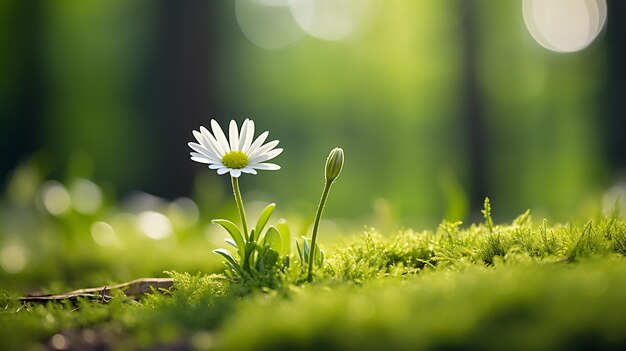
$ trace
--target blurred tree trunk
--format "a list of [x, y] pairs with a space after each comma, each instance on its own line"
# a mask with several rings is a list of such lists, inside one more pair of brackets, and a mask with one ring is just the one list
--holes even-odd
[[486, 128], [482, 108], [480, 90], [478, 85], [476, 55], [477, 57], [477, 31], [476, 18], [477, 12], [476, 3], [472, 1], [459, 0], [459, 6], [462, 20], [461, 31], [464, 57], [462, 61], [461, 77], [462, 93], [461, 110], [464, 111], [463, 124], [467, 133], [467, 156], [469, 160], [469, 187], [468, 192], [470, 203], [470, 212], [472, 216], [476, 215], [487, 193], [485, 177], [486, 159]]
[[192, 131], [202, 125], [208, 126], [209, 119], [219, 116], [219, 98], [215, 59], [219, 55], [216, 43], [220, 23], [217, 17], [221, 14], [219, 1], [194, 1], [162, 0], [161, 6], [157, 44], [155, 74], [156, 78], [153, 108], [158, 137], [156, 153], [158, 157], [154, 168], [159, 170], [147, 190], [158, 195], [170, 198], [192, 193], [193, 181], [197, 169], [188, 157], [190, 150], [186, 143], [193, 140]]
[[0, 12], [0, 50], [3, 54], [0, 60], [0, 120], [0, 146], [3, 151], [0, 156], [0, 174], [4, 179], [7, 173], [11, 170], [23, 159], [42, 147], [40, 135], [41, 129], [43, 81], [41, 45], [41, 26], [42, 12], [38, 1], [26, 1], [9, 2], [3, 6]]
[[626, 139], [625, 135], [626, 129], [626, 68], [623, 63], [626, 62], [626, 42], [624, 38], [626, 34], [626, 4], [622, 1], [609, 1], [608, 8], [608, 16], [606, 34], [608, 40], [609, 52], [609, 82], [608, 87], [609, 93], [607, 97], [609, 105], [605, 112], [608, 116], [605, 131], [608, 135], [606, 147], [608, 152], [610, 164], [615, 171], [622, 172], [621, 176], [626, 176]]

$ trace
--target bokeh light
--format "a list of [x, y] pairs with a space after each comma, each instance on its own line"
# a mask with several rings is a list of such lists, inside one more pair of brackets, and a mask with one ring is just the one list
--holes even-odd
[[607, 216], [617, 215], [620, 216], [626, 216], [626, 181], [621, 181], [614, 185], [605, 192], [602, 199], [603, 209], [603, 213]]
[[159, 240], [164, 239], [172, 234], [172, 225], [169, 219], [164, 215], [158, 212], [152, 211], [145, 211], [140, 214], [138, 218], [138, 224], [140, 229], [143, 234], [150, 238], [155, 240]]
[[71, 198], [66, 188], [60, 183], [56, 181], [46, 181], [41, 188], [41, 196], [42, 202], [46, 210], [51, 214], [57, 216], [63, 215], [65, 213], [71, 208]]
[[10, 244], [2, 248], [0, 252], [0, 264], [5, 271], [9, 273], [14, 274], [19, 272], [23, 270], [26, 265], [27, 261], [27, 254], [26, 249], [24, 246], [17, 244]]
[[548, 49], [557, 52], [575, 52], [583, 49], [592, 43], [605, 25], [607, 13], [605, 0], [523, 0], [523, 12], [524, 20], [528, 30], [532, 36], [539, 44]]
[[290, 0], [289, 4], [293, 17], [298, 24], [305, 32], [314, 37], [319, 39], [331, 41], [343, 40], [360, 31], [365, 29], [372, 20], [378, 9], [378, 0]]
[[168, 216], [171, 218], [172, 224], [179, 227], [186, 228], [190, 227], [196, 224], [199, 219], [199, 209], [195, 202], [191, 199], [186, 197], [182, 197], [173, 201], [168, 207]]
[[295, 42], [305, 34], [295, 22], [287, 5], [286, 1], [256, 0], [235, 0], [235, 7], [237, 20], [242, 31], [249, 40], [256, 45], [262, 48], [269, 49], [279, 49]]
[[114, 229], [111, 225], [107, 223], [102, 221], [98, 221], [91, 226], [91, 235], [93, 239], [98, 245], [105, 246], [109, 246], [117, 244], [118, 241], [116, 233]]
[[62, 334], [59, 333], [52, 336], [50, 340], [50, 345], [53, 350], [66, 350], [70, 347], [70, 343], [68, 339]]
[[78, 179], [72, 183], [69, 189], [72, 204], [74, 209], [78, 212], [84, 214], [91, 214], [95, 212], [100, 208], [102, 201], [102, 194], [100, 189], [96, 184], [89, 180], [85, 179]]

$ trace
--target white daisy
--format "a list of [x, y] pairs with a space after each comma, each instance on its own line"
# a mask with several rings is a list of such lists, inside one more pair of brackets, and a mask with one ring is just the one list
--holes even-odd
[[267, 130], [253, 141], [254, 131], [254, 124], [252, 120], [246, 119], [241, 126], [241, 132], [238, 131], [237, 122], [230, 120], [228, 141], [217, 121], [211, 120], [212, 133], [206, 128], [202, 126], [199, 132], [194, 129], [193, 134], [198, 143], [192, 142], [187, 143], [195, 152], [191, 152], [191, 160], [201, 163], [207, 164], [210, 169], [215, 169], [220, 176], [229, 172], [232, 177], [238, 178], [242, 173], [257, 174], [257, 170], [278, 170], [281, 166], [265, 162], [278, 156], [284, 150], [276, 147], [280, 141], [276, 140], [263, 144], [269, 135]]

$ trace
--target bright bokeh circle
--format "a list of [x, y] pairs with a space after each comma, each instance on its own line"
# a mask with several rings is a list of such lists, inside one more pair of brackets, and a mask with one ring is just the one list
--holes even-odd
[[294, 19], [303, 30], [308, 34], [318, 39], [330, 41], [334, 41], [346, 39], [366, 27], [378, 9], [376, 0], [289, 0], [289, 6]]
[[301, 38], [305, 34], [292, 17], [289, 6], [287, 4], [287, 0], [235, 0], [235, 10], [238, 23], [245, 36], [253, 43], [261, 48], [270, 49], [280, 49], [289, 45]]
[[542, 46], [552, 51], [565, 53], [579, 51], [590, 45], [602, 30], [606, 22], [607, 10], [605, 0], [523, 0], [523, 15], [526, 26], [532, 37]]

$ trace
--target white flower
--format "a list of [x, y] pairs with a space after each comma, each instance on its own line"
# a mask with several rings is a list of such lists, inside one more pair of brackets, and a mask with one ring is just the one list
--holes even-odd
[[215, 120], [211, 120], [212, 133], [202, 125], [199, 132], [194, 130], [193, 135], [199, 143], [191, 142], [187, 144], [196, 152], [191, 152], [191, 160], [202, 163], [207, 164], [210, 169], [215, 169], [220, 176], [229, 172], [232, 177], [239, 177], [242, 173], [257, 174], [256, 170], [279, 170], [280, 166], [265, 162], [278, 156], [284, 149], [276, 147], [280, 141], [276, 140], [263, 144], [269, 135], [267, 130], [253, 141], [254, 131], [254, 124], [252, 120], [246, 119], [241, 126], [241, 132], [238, 131], [237, 123], [232, 119], [229, 126], [229, 139], [227, 140], [223, 131]]

